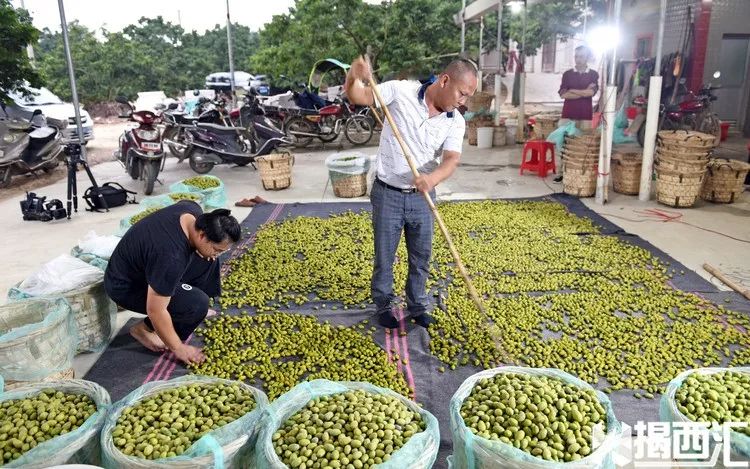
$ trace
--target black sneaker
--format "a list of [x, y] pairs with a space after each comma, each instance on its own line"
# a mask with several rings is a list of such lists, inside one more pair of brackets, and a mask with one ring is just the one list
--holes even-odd
[[561, 183], [563, 179], [563, 176], [561, 175], [557, 176], [553, 179], [553, 182], [557, 183]]
[[388, 310], [380, 313], [377, 320], [380, 325], [385, 328], [394, 329], [398, 327], [399, 321], [395, 317], [392, 312], [393, 311]]
[[412, 318], [416, 324], [422, 327], [427, 328], [431, 324], [435, 323], [435, 319], [431, 315], [427, 313], [423, 313], [412, 317]]

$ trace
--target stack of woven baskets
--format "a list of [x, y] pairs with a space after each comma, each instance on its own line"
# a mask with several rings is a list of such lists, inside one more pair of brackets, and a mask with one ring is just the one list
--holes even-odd
[[731, 203], [737, 200], [744, 189], [744, 182], [747, 175], [750, 170], [750, 164], [735, 160], [723, 159], [718, 158], [709, 160], [705, 179], [700, 196], [704, 200], [716, 203]]
[[680, 130], [659, 131], [658, 136], [656, 161], [657, 201], [663, 204], [675, 207], [689, 207], [693, 206], [701, 192], [706, 174], [710, 156], [715, 144], [715, 136], [694, 131]]
[[615, 192], [630, 195], [635, 195], [639, 193], [642, 162], [642, 154], [638, 153], [615, 153], [611, 159], [612, 163], [611, 170], [613, 181], [613, 188]]
[[563, 189], [565, 193], [581, 197], [592, 197], [596, 191], [597, 174], [600, 140], [600, 134], [591, 133], [578, 136], [566, 136], [562, 154], [563, 164]]

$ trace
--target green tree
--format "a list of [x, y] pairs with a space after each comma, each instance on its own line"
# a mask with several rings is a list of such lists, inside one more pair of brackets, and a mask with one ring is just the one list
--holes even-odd
[[41, 78], [30, 62], [26, 52], [26, 44], [35, 44], [39, 36], [39, 31], [32, 26], [31, 18], [26, 10], [13, 8], [9, 0], [0, 0], [0, 48], [2, 52], [0, 56], [0, 101], [5, 101], [9, 99], [7, 92], [19, 90], [26, 93], [26, 83], [33, 87], [41, 87]]
[[[68, 33], [79, 96], [82, 102], [89, 102], [100, 99], [100, 89], [102, 82], [100, 62], [104, 59], [103, 46], [96, 38], [93, 31], [75, 21], [68, 24]], [[46, 28], [42, 32], [38, 56], [39, 69], [46, 86], [65, 100], [71, 100], [71, 91], [62, 36], [61, 32], [52, 32]]]
[[400, 0], [387, 4], [389, 10], [385, 16], [387, 36], [380, 47], [381, 63], [375, 64], [383, 76], [396, 74], [418, 76], [423, 76], [438, 70], [460, 52], [460, 27], [454, 23], [453, 17], [461, 8], [461, 0]]
[[[206, 31], [203, 35], [193, 34], [192, 46], [205, 53], [209, 68], [205, 74], [221, 71], [229, 71], [226, 25], [215, 25], [213, 29]], [[258, 47], [258, 32], [250, 30], [248, 26], [232, 23], [233, 55], [235, 70], [242, 70], [252, 73], [248, 61], [249, 57], [253, 55]]]
[[[402, 73], [424, 75], [446, 60], [445, 55], [458, 52], [460, 41], [460, 30], [453, 22], [453, 16], [460, 8], [461, 0], [402, 0], [371, 5], [361, 0], [340, 0], [333, 2], [322, 0], [298, 0], [287, 14], [274, 16], [273, 20], [260, 31], [260, 47], [251, 60], [253, 70], [292, 77], [299, 81], [306, 81], [310, 69], [317, 60], [330, 57], [347, 62], [369, 50], [375, 71], [382, 77]], [[299, 38], [304, 38], [304, 45]]]
[[[526, 56], [536, 55], [541, 46], [555, 38], [564, 41], [583, 31], [583, 20], [585, 14], [589, 14], [588, 28], [605, 18], [605, 0], [588, 0], [590, 12], [586, 13], [584, 0], [555, 0], [536, 3], [527, 7], [526, 16], [526, 32], [524, 37], [523, 14], [512, 14], [508, 6], [503, 11], [503, 29], [507, 31], [510, 38], [522, 44], [525, 38]], [[496, 39], [485, 37], [490, 44], [495, 45]], [[493, 22], [496, 26], [496, 17]]]
[[[150, 18], [143, 17], [135, 24], [129, 25], [120, 32], [101, 30], [99, 36], [104, 40], [99, 40], [94, 32], [75, 22], [69, 23], [69, 35], [79, 94], [81, 101], [87, 103], [113, 99], [120, 94], [133, 98], [140, 91], [162, 90], [169, 95], [178, 94], [187, 89], [202, 87], [205, 76], [213, 72], [228, 70], [226, 26], [216, 26], [202, 35], [194, 31], [187, 33], [179, 26], [166, 21], [162, 17]], [[70, 89], [61, 34], [44, 29], [38, 47], [40, 68], [48, 87], [65, 99], [70, 99]], [[237, 68], [241, 69], [257, 47], [258, 35], [245, 26], [234, 24], [232, 30]]]
[[[460, 29], [452, 20], [461, 7], [461, 0], [393, 0], [374, 4], [359, 0], [297, 0], [286, 14], [276, 15], [259, 33], [239, 24], [232, 24], [235, 69], [257, 74], [264, 73], [277, 78], [283, 74], [292, 82], [307, 82], [310, 69], [317, 60], [330, 57], [349, 62], [358, 55], [369, 52], [377, 76], [385, 78], [400, 77], [423, 77], [438, 70], [460, 51]], [[229, 70], [225, 25], [217, 25], [204, 33], [188, 32], [160, 17], [143, 18], [119, 32], [100, 31], [96, 33], [75, 22], [69, 26], [72, 53], [81, 100], [85, 103], [112, 99], [119, 93], [133, 98], [138, 91], [162, 90], [172, 95], [187, 89], [202, 87], [205, 76], [213, 72]], [[581, 30], [584, 0], [548, 0], [528, 6], [526, 21], [526, 55], [534, 55], [540, 47], [554, 37], [566, 39]], [[0, 0], [3, 31], [22, 31], [25, 36], [6, 33], [1, 37], [12, 58], [0, 61], [4, 68], [18, 74], [29, 73], [28, 82], [39, 84], [23, 52], [24, 43], [37, 39], [26, 14], [11, 8], [8, 0]], [[39, 69], [48, 87], [68, 100], [70, 93], [61, 34], [44, 29], [37, 45]], [[523, 15], [513, 15], [507, 8], [503, 15], [503, 45], [505, 50], [510, 39], [523, 42]], [[495, 48], [497, 15], [489, 13], [485, 18], [484, 49]], [[466, 37], [467, 55], [477, 61], [478, 27], [469, 25]], [[601, 18], [605, 0], [588, 0], [593, 14], [589, 24]], [[19, 82], [19, 78], [3, 74], [3, 79]]]

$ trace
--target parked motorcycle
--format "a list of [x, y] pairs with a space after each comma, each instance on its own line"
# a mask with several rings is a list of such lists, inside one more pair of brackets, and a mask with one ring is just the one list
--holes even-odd
[[186, 143], [185, 139], [186, 131], [185, 129], [193, 126], [198, 121], [198, 117], [195, 117], [175, 109], [164, 112], [161, 117], [164, 125], [164, 129], [162, 133], [162, 141], [167, 147], [172, 155], [176, 157], [181, 162], [185, 157], [185, 153]]
[[[659, 130], [694, 130], [716, 136], [718, 142], [721, 132], [720, 120], [712, 109], [712, 102], [718, 98], [712, 92], [721, 87], [707, 84], [700, 89], [697, 94], [689, 91], [682, 95], [683, 99], [678, 104], [670, 105], [662, 103], [660, 107], [660, 123]], [[636, 97], [633, 101], [634, 105], [640, 109], [641, 116], [636, 118], [634, 125], [630, 128], [630, 132], [637, 132], [637, 140], [642, 147], [645, 140], [645, 117], [647, 105], [647, 100], [643, 97]]]
[[128, 106], [130, 110], [128, 114], [119, 117], [129, 119], [138, 123], [137, 127], [128, 129], [122, 134], [119, 140], [119, 148], [114, 152], [116, 157], [124, 166], [129, 175], [135, 180], [139, 179], [144, 182], [144, 193], [149, 196], [153, 191], [159, 172], [163, 169], [166, 158], [162, 142], [162, 136], [156, 125], [161, 121], [161, 117], [150, 111], [134, 111], [134, 106], [125, 98], [121, 96], [116, 98], [117, 102]]
[[373, 131], [372, 120], [367, 116], [357, 113], [354, 105], [344, 102], [341, 98], [337, 98], [334, 103], [320, 108], [317, 113], [290, 117], [285, 124], [284, 131], [290, 136], [297, 147], [303, 147], [309, 145], [314, 137], [324, 142], [331, 142], [337, 139], [342, 131], [342, 129], [347, 140], [355, 145], [366, 145], [372, 137]]
[[31, 117], [31, 121], [6, 119], [0, 120], [0, 188], [9, 187], [13, 175], [33, 173], [39, 170], [46, 172], [52, 171], [58, 166], [60, 161], [59, 157], [62, 152], [62, 130], [67, 126], [67, 122], [44, 117], [40, 110], [35, 110]]
[[185, 151], [187, 147], [186, 134], [186, 129], [194, 127], [196, 123], [213, 123], [218, 125], [227, 126], [233, 125], [226, 109], [226, 103], [222, 100], [211, 100], [201, 96], [195, 110], [195, 115], [188, 114], [175, 108], [165, 112], [162, 115], [162, 121], [164, 125], [164, 130], [162, 134], [163, 142], [167, 147], [172, 155], [178, 158], [180, 163], [186, 158]]
[[284, 128], [288, 119], [294, 116], [305, 115], [315, 115], [319, 109], [332, 104], [313, 92], [303, 82], [296, 85], [297, 90], [290, 89], [282, 94], [276, 94], [269, 96], [259, 97], [259, 104], [264, 110], [267, 117], [274, 123], [277, 128]]
[[[269, 154], [279, 147], [291, 144], [291, 140], [285, 137], [283, 133], [277, 129], [265, 126], [263, 121], [260, 117], [262, 110], [259, 106], [251, 106], [245, 113], [245, 120], [253, 124], [246, 126], [234, 126], [230, 119], [227, 126], [213, 123], [199, 122], [190, 128], [186, 128], [186, 135], [187, 147], [184, 153], [189, 160], [190, 167], [198, 174], [205, 174], [211, 171], [216, 164], [234, 164], [241, 166], [252, 165], [257, 157]], [[216, 111], [220, 113], [222, 119], [226, 120], [218, 105]], [[242, 121], [242, 109], [236, 117]]]
[[257, 94], [252, 91], [244, 97], [242, 106], [232, 110], [229, 114], [231, 121], [233, 125], [247, 130], [250, 136], [254, 152], [267, 141], [273, 139], [283, 139], [281, 146], [291, 145], [292, 141], [287, 137], [279, 126], [267, 116], [265, 110], [261, 105]]

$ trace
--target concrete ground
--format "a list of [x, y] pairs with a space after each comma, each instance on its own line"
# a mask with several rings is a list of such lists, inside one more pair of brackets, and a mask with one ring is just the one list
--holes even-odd
[[[626, 230], [642, 237], [719, 286], [725, 288], [700, 267], [707, 262], [722, 270], [738, 282], [750, 288], [750, 250], [747, 243], [750, 238], [750, 195], [746, 191], [739, 202], [729, 205], [717, 205], [699, 201], [694, 208], [677, 210], [657, 204], [654, 200], [639, 203], [637, 197], [621, 195], [610, 191], [610, 200], [605, 206], [597, 205], [593, 199], [585, 199], [586, 205]], [[3, 242], [4, 268], [0, 269], [0, 290], [5, 291], [28, 276], [44, 263], [61, 254], [66, 253], [91, 229], [102, 235], [116, 233], [121, 219], [140, 211], [138, 204], [113, 208], [109, 213], [92, 213], [81, 210], [70, 219], [46, 223], [22, 221], [18, 203], [22, 194], [11, 197], [0, 198], [0, 213], [4, 219]], [[519, 175], [520, 145], [482, 150], [465, 144], [461, 165], [453, 177], [438, 187], [438, 199], [445, 200], [533, 197], [561, 191], [562, 186], [553, 182], [552, 174], [543, 180], [533, 174]], [[210, 173], [224, 180], [230, 205], [243, 198], [259, 195], [273, 202], [338, 202], [351, 199], [336, 199], [329, 184], [323, 160], [340, 145], [331, 144], [307, 152], [297, 151], [291, 188], [276, 192], [263, 190], [258, 172], [250, 167], [218, 166]], [[120, 163], [115, 161], [96, 164], [92, 169], [98, 183], [113, 181], [140, 193], [142, 185], [128, 177]], [[170, 184], [194, 174], [186, 164], [169, 157], [154, 195], [167, 193]], [[681, 214], [685, 223], [652, 221], [637, 212], [646, 209], [658, 209]], [[67, 184], [63, 180], [35, 190], [40, 194], [65, 201]], [[98, 358], [98, 354], [83, 354], [75, 359], [76, 376], [82, 376]], [[84, 172], [78, 172], [79, 207], [84, 205], [80, 195], [91, 185]], [[240, 221], [247, 216], [251, 209], [231, 207], [234, 214]], [[376, 145], [358, 149], [344, 148], [346, 152], [360, 151], [369, 155], [375, 155]], [[131, 317], [129, 313], [118, 313], [118, 325], [122, 325]], [[97, 135], [115, 135], [119, 132], [101, 132]], [[106, 147], [107, 143], [100, 139], [98, 145]], [[733, 145], [741, 149], [742, 139]], [[109, 143], [113, 147], [117, 144], [115, 140]]]

